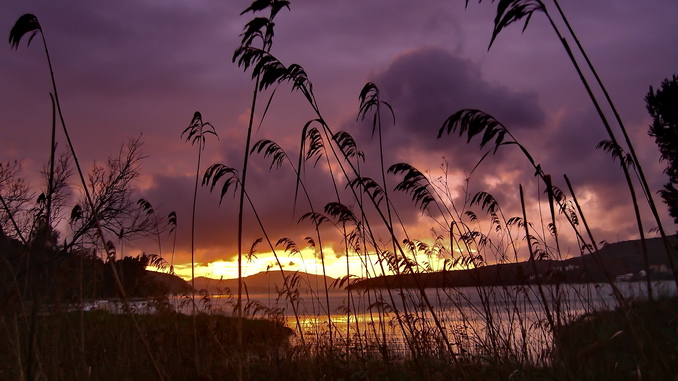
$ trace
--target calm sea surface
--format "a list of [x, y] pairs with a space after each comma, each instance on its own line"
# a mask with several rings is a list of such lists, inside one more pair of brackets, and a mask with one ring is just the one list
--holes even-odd
[[[391, 349], [406, 351], [405, 341], [422, 335], [434, 342], [436, 337], [447, 337], [459, 351], [471, 351], [497, 344], [498, 339], [506, 347], [519, 348], [530, 358], [539, 358], [552, 344], [551, 324], [563, 324], [589, 312], [612, 309], [618, 306], [610, 284], [573, 284], [575, 285], [543, 286], [541, 292], [537, 286], [475, 287], [441, 289], [426, 289], [424, 293], [414, 289], [357, 291], [332, 290], [326, 295], [324, 290], [319, 293], [309, 292], [289, 297], [275, 293], [251, 294], [243, 302], [245, 315], [249, 317], [277, 318], [286, 322], [289, 327], [295, 329], [297, 340], [328, 340], [331, 334], [334, 345], [367, 346], [386, 341]], [[223, 296], [200, 297], [196, 294], [196, 309], [215, 313], [234, 314], [235, 298]], [[616, 282], [616, 286], [626, 299], [646, 299], [646, 282]], [[675, 283], [671, 281], [653, 282], [654, 295], [660, 297], [678, 295]], [[192, 308], [186, 297], [172, 301], [179, 310], [190, 313]]]

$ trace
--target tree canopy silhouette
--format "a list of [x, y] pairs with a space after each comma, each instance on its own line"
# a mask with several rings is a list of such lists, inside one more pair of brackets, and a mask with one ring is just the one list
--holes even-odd
[[667, 162], [667, 166], [665, 172], [669, 177], [669, 182], [665, 184], [663, 189], [659, 192], [668, 207], [670, 215], [674, 218], [674, 222], [678, 224], [678, 109], [678, 79], [675, 74], [671, 79], [665, 79], [656, 91], [651, 87], [645, 99], [648, 111], [653, 119], [649, 129], [649, 135], [655, 137], [655, 141], [661, 154], [661, 160]]

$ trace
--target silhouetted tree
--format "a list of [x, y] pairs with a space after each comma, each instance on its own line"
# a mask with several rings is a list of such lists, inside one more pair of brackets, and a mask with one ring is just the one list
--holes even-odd
[[122, 286], [127, 296], [155, 296], [164, 294], [168, 288], [155, 281], [145, 270], [148, 265], [158, 267], [166, 264], [159, 255], [150, 254], [116, 260], [114, 243], [103, 249], [98, 242], [95, 226], [97, 219], [103, 231], [125, 240], [159, 232], [157, 220], [136, 202], [134, 181], [138, 176], [143, 157], [141, 140], [136, 138], [123, 145], [119, 153], [104, 164], [95, 164], [90, 173], [88, 187], [96, 213], [87, 201], [77, 197], [70, 181], [71, 176], [70, 163], [73, 155], [63, 154], [42, 171], [46, 183], [33, 187], [24, 179], [19, 162], [0, 162], [0, 283], [0, 313], [15, 311], [21, 308], [22, 301], [29, 301], [42, 306], [56, 306], [62, 302], [70, 303], [95, 298], [120, 296], [111, 264], [123, 279]]
[[674, 222], [678, 223], [678, 171], [678, 79], [675, 74], [671, 79], [665, 79], [662, 83], [660, 88], [655, 91], [651, 86], [646, 98], [647, 109], [653, 119], [652, 123], [649, 130], [649, 135], [655, 137], [655, 141], [661, 154], [661, 160], [667, 162], [667, 166], [665, 172], [669, 177], [669, 182], [665, 184], [663, 189], [659, 192], [668, 207], [670, 215], [674, 218]]
[[140, 138], [134, 138], [123, 145], [117, 157], [109, 158], [106, 165], [95, 165], [89, 174], [88, 188], [96, 213], [94, 213], [86, 200], [82, 199], [72, 208], [69, 223], [73, 233], [67, 242], [66, 249], [80, 243], [89, 246], [97, 244], [96, 218], [104, 232], [109, 233], [125, 241], [140, 237], [154, 234], [157, 227], [157, 220], [138, 204], [133, 183], [139, 176], [141, 163], [145, 157], [141, 151], [142, 143]]

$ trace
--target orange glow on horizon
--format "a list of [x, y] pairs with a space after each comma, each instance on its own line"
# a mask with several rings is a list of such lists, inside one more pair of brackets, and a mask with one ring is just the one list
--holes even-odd
[[[259, 253], [249, 261], [243, 258], [242, 276], [245, 277], [268, 271], [275, 272], [280, 271], [279, 260], [284, 271], [299, 271], [317, 275], [323, 275], [323, 266], [321, 258], [314, 256], [311, 250], [302, 250], [301, 256], [278, 255], [278, 261], [272, 253]], [[349, 255], [348, 264], [344, 255], [338, 257], [332, 249], [325, 249], [325, 274], [329, 277], [336, 279], [346, 276], [347, 273], [359, 278], [371, 277], [383, 275], [382, 267], [388, 276], [393, 274], [386, 264], [380, 265], [376, 253], [366, 256]], [[207, 263], [195, 264], [195, 277], [206, 277], [214, 279], [238, 279], [238, 267], [237, 260], [228, 261], [224, 260], [217, 260]], [[416, 259], [422, 265], [429, 263], [433, 271], [442, 270], [444, 258], [428, 257], [421, 254]], [[174, 264], [175, 274], [186, 280], [191, 281], [191, 263]], [[457, 249], [455, 255], [461, 255], [461, 250]], [[368, 261], [367, 266], [364, 261]]]

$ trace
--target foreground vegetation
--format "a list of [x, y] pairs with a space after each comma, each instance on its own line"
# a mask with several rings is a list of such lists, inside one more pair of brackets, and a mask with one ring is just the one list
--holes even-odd
[[[592, 379], [610, 377], [621, 379], [674, 379], [676, 375], [676, 299], [658, 300], [651, 278], [655, 273], [638, 204], [646, 202], [654, 218], [671, 279], [678, 285], [675, 255], [622, 122], [608, 122], [600, 104], [615, 110], [610, 99], [599, 103], [586, 80], [582, 81], [610, 138], [598, 145], [618, 161], [627, 183], [640, 238], [645, 303], [636, 303], [621, 292], [609, 267], [598, 258], [601, 251], [567, 177], [567, 193], [556, 186], [555, 181], [501, 121], [480, 110], [457, 110], [439, 127], [438, 138], [480, 139], [481, 163], [501, 149], [517, 148], [534, 174], [539, 215], [527, 214], [526, 185], [515, 190], [521, 210], [505, 211], [498, 199], [486, 192], [456, 198], [446, 178], [434, 180], [408, 163], [385, 164], [382, 131], [395, 112], [381, 97], [377, 84], [367, 83], [359, 94], [358, 120], [368, 122], [380, 148], [369, 157], [348, 132], [332, 130], [321, 112], [310, 80], [301, 65], [285, 65], [272, 54], [274, 18], [290, 4], [286, 1], [256, 1], [243, 12], [258, 15], [246, 24], [233, 61], [253, 74], [254, 86], [242, 167], [213, 163], [202, 176], [202, 185], [238, 198], [238, 286], [230, 295], [230, 311], [211, 309], [211, 295], [201, 294], [202, 309], [191, 293], [184, 296], [193, 314], [176, 314], [159, 285], [140, 276], [148, 264], [172, 272], [173, 261], [162, 256], [161, 232], [174, 232], [177, 215], [171, 212], [163, 223], [147, 200], [135, 200], [132, 182], [139, 174], [141, 141], [133, 139], [121, 149], [119, 157], [86, 173], [81, 168], [63, 116], [43, 30], [34, 14], [20, 17], [10, 35], [10, 44], [16, 48], [24, 36], [41, 37], [50, 68], [54, 117], [49, 161], [37, 201], [12, 164], [0, 167], [2, 198], [0, 283], [3, 308], [0, 329], [0, 377], [11, 379], [234, 379], [497, 380]], [[355, 275], [347, 275], [304, 296], [298, 291], [306, 280], [301, 274], [286, 272], [277, 253], [302, 256], [301, 247], [291, 237], [273, 238], [246, 189], [250, 156], [270, 161], [271, 171], [288, 165], [295, 174], [295, 201], [305, 212], [299, 221], [310, 225], [306, 243], [324, 266], [324, 242], [341, 242], [344, 256], [362, 260], [366, 278], [384, 282], [379, 288], [354, 289]], [[282, 146], [271, 140], [250, 141], [256, 119], [262, 123], [278, 87], [289, 85], [304, 97], [315, 117], [302, 127], [297, 161], [290, 158]], [[520, 267], [530, 286], [477, 280], [478, 271], [471, 272], [463, 287], [440, 288], [430, 295], [419, 276], [409, 276], [407, 285], [390, 283], [387, 273], [405, 276], [433, 271], [430, 263], [421, 258], [445, 258], [443, 270], [488, 268], [490, 264], [517, 264], [520, 258], [528, 259]], [[282, 307], [269, 307], [250, 299], [242, 279], [242, 263], [259, 244], [269, 246], [283, 281], [275, 295]], [[595, 273], [611, 293], [614, 312], [601, 311], [592, 301], [606, 290], [585, 290], [540, 276], [546, 263], [562, 261], [561, 243], [572, 241], [583, 259], [577, 274]], [[431, 218], [433, 239], [411, 237], [400, 219], [393, 191], [409, 195], [415, 210]], [[504, 27], [540, 11], [553, 21], [542, 1], [506, 1], [499, 1], [492, 42]], [[196, 111], [182, 138], [199, 146], [193, 201], [194, 206], [206, 136], [217, 133]], [[334, 194], [320, 203], [307, 189], [304, 175], [321, 163]], [[158, 238], [158, 254], [124, 258], [124, 246], [139, 235]], [[69, 311], [74, 304], [81, 310], [88, 300], [116, 295], [125, 313]], [[155, 314], [139, 314], [129, 304], [129, 296], [158, 296]], [[242, 240], [246, 207], [251, 212], [262, 237], [249, 245]], [[74, 203], [66, 196], [74, 166], [82, 193]], [[329, 293], [334, 286], [346, 293], [343, 306], [333, 311]], [[61, 125], [69, 152], [57, 157], [56, 126]], [[553, 26], [580, 75], [582, 69], [562, 34]], [[366, 173], [364, 161], [378, 162], [375, 173]], [[269, 96], [263, 112], [258, 115], [260, 96]], [[309, 327], [304, 319], [310, 314], [316, 322]], [[397, 185], [390, 187], [386, 175], [394, 177]]]
[[628, 310], [618, 309], [611, 311], [602, 311], [582, 316], [562, 328], [555, 336], [557, 356], [565, 371], [570, 372], [575, 379], [590, 379], [623, 380], [628, 379], [669, 380], [678, 376], [678, 299], [674, 297], [653, 302], [643, 301], [634, 302]]
[[[238, 352], [234, 339], [238, 325], [235, 318], [219, 315], [199, 314], [194, 317], [165, 311], [152, 314], [134, 315], [154, 356], [150, 359], [128, 316], [99, 311], [52, 314], [37, 317], [41, 329], [35, 334], [34, 347], [29, 346], [30, 326], [15, 315], [0, 317], [0, 361], [0, 376], [4, 379], [26, 379], [27, 350], [33, 350], [33, 379], [83, 380], [87, 379], [102, 380], [156, 379], [159, 373], [168, 379], [184, 380], [205, 379], [238, 380], [238, 363], [243, 362], [243, 379], [254, 380], [482, 380], [635, 380], [639, 379], [668, 380], [678, 373], [678, 299], [666, 299], [656, 303], [638, 302], [628, 311], [617, 310], [588, 314], [561, 328], [556, 337], [557, 360], [551, 366], [538, 366], [522, 363], [508, 357], [461, 356], [456, 363], [432, 350], [413, 359], [408, 356], [385, 361], [379, 352], [351, 352], [348, 357], [342, 352], [311, 352], [294, 344], [293, 331], [279, 322], [268, 320], [244, 320], [243, 337], [247, 345], [244, 353]], [[641, 348], [637, 347], [631, 332], [644, 329]], [[636, 326], [629, 326], [624, 313], [634, 314]]]
[[[145, 344], [136, 334], [133, 322], [126, 314], [113, 314], [104, 311], [72, 312], [39, 316], [35, 322], [40, 328], [38, 332], [31, 332], [31, 324], [17, 316], [1, 316], [0, 342], [5, 343], [0, 350], [0, 378], [5, 379], [28, 379], [27, 367], [34, 369], [30, 379], [83, 380], [124, 380], [157, 379], [159, 374], [168, 379], [234, 379], [238, 352], [234, 350], [233, 338], [236, 334], [235, 318], [217, 315], [200, 314], [191, 316], [167, 312], [160, 312], [153, 314], [136, 314], [132, 317], [144, 334]], [[280, 373], [280, 360], [291, 355], [289, 341], [292, 331], [278, 322], [266, 320], [247, 320], [243, 326], [243, 334], [248, 343], [246, 352], [242, 354], [246, 359], [248, 379], [285, 379], [275, 375]], [[154, 355], [150, 358], [144, 345], [148, 345]], [[31, 333], [35, 336], [31, 347]]]

